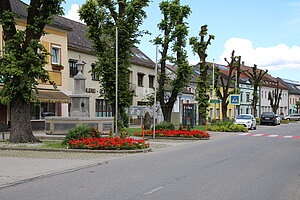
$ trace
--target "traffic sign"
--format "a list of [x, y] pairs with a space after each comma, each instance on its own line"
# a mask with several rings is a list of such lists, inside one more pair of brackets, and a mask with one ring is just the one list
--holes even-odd
[[230, 102], [228, 103], [235, 105], [240, 105], [240, 95], [238, 94], [233, 94], [229, 96], [230, 100]]
[[209, 103], [213, 103], [211, 104], [216, 103], [220, 103], [222, 101], [219, 99], [210, 99]]

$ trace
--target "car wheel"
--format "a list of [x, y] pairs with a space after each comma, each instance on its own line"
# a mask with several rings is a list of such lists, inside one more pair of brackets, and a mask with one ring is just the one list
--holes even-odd
[[255, 130], [256, 130], [256, 126], [252, 128], [254, 129]]

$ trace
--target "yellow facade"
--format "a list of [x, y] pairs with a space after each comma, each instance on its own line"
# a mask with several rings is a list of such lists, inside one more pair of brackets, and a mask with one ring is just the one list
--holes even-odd
[[[51, 56], [49, 55], [47, 59], [48, 63], [45, 67], [46, 70], [49, 71], [50, 79], [51, 81], [55, 81], [59, 89], [64, 91], [68, 90], [68, 83], [69, 73], [68, 63], [67, 40], [67, 31], [55, 28], [55, 27], [48, 26], [44, 29], [47, 33], [47, 34], [41, 37], [41, 44], [43, 44], [47, 51], [51, 54], [52, 48], [53, 45], [58, 46], [60, 50], [60, 64], [64, 66], [64, 69], [60, 70], [56, 70], [52, 69]], [[15, 21], [17, 22], [16, 28], [20, 30], [25, 30], [26, 24], [25, 22], [20, 19], [20, 20]], [[1, 55], [3, 55], [3, 48], [4, 44], [2, 27], [0, 25], [0, 45]], [[53, 89], [53, 86], [48, 83], [44, 84], [39, 84], [38, 88]]]
[[[212, 118], [210, 119], [215, 119], [222, 120], [222, 107], [221, 102], [219, 103], [211, 103], [209, 106], [208, 117]], [[233, 119], [235, 117], [234, 114], [235, 106], [230, 104], [228, 104], [227, 112], [227, 116], [231, 119]], [[214, 95], [214, 99], [218, 99], [215, 93]], [[229, 89], [229, 91], [233, 91], [233, 89]], [[222, 93], [222, 90], [221, 91]]]

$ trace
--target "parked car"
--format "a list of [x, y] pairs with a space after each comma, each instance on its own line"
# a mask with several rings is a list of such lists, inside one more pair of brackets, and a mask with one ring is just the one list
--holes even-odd
[[275, 126], [276, 125], [280, 125], [280, 117], [276, 114], [273, 112], [264, 112], [261, 114], [260, 123], [261, 125], [266, 124], [271, 124]]
[[294, 121], [298, 120], [299, 122], [300, 118], [300, 114], [291, 114], [285, 117], [286, 120], [292, 120]]
[[257, 123], [256, 125], [256, 120], [253, 115], [249, 114], [240, 114], [242, 115], [238, 115], [234, 120], [234, 124], [239, 124], [243, 125], [249, 129], [256, 129]]

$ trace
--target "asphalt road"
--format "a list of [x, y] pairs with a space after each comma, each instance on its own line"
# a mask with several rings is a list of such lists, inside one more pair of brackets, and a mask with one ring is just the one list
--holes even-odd
[[[178, 146], [144, 154], [138, 154], [113, 160], [91, 167], [70, 172], [53, 175], [27, 181], [27, 182], [0, 189], [0, 200], [6, 200], [18, 199], [23, 200], [83, 199], [128, 200], [148, 200], [225, 200], [300, 200], [300, 138], [277, 138], [246, 136], [242, 136], [236, 133], [228, 133], [226, 134], [213, 134], [212, 140], [194, 142], [188, 145]], [[300, 123], [276, 126], [259, 126], [257, 130], [249, 131], [258, 134], [272, 134], [300, 136]]]

